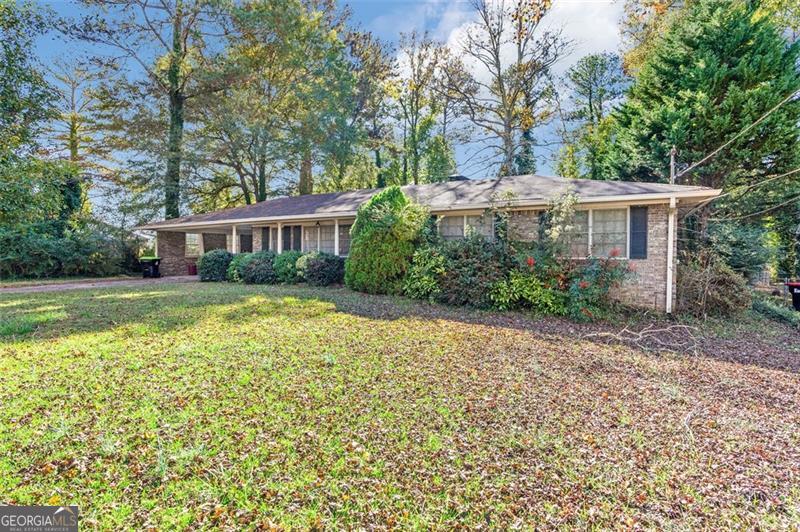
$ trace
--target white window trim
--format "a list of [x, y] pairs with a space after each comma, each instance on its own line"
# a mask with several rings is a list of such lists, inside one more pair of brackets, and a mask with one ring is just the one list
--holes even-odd
[[[188, 233], [184, 233], [184, 258], [196, 258], [200, 257], [203, 253], [202, 233], [190, 233], [186, 232]], [[187, 240], [190, 235], [196, 236], [197, 240], [197, 253], [193, 254], [189, 254], [188, 250], [189, 248]]]
[[[581, 209], [581, 211], [588, 211], [588, 244], [587, 255], [583, 256], [571, 256], [569, 260], [583, 260], [594, 257], [594, 213], [595, 211], [612, 210], [620, 210], [622, 207], [602, 207], [604, 208]], [[625, 250], [619, 257], [600, 257], [605, 259], [624, 260], [628, 260], [630, 253], [630, 205], [625, 206], [626, 216], [625, 226], [626, 238]]]

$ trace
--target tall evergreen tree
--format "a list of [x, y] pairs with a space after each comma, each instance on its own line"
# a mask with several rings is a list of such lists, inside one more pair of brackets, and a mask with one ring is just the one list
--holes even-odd
[[[616, 114], [615, 159], [618, 172], [622, 179], [664, 182], [669, 179], [669, 154], [672, 146], [677, 146], [680, 171], [697, 162], [728, 141], [735, 140], [712, 158], [683, 175], [678, 183], [728, 189], [756, 184], [797, 164], [800, 151], [800, 100], [796, 98], [785, 103], [754, 127], [747, 129], [787, 97], [800, 90], [800, 43], [790, 44], [769, 18], [757, 16], [760, 2], [739, 0], [728, 2], [698, 0], [690, 3], [654, 45], [628, 94], [628, 99]], [[700, 211], [699, 234], [705, 234], [710, 207]], [[785, 189], [786, 181], [766, 182], [761, 191]]]

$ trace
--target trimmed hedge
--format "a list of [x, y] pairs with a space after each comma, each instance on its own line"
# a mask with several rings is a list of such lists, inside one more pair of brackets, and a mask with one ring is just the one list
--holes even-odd
[[263, 251], [261, 252], [253, 253], [242, 269], [241, 276], [242, 281], [247, 284], [273, 284], [277, 282], [277, 276], [275, 272], [274, 263], [276, 255], [270, 251]]
[[277, 282], [287, 284], [293, 284], [302, 280], [297, 269], [297, 261], [303, 254], [299, 251], [286, 251], [277, 255], [274, 260], [273, 264], [275, 272], [277, 278]]
[[251, 253], [240, 253], [234, 255], [226, 271], [226, 280], [229, 282], [242, 282], [242, 274], [244, 269], [252, 258], [253, 254]]
[[223, 249], [215, 249], [204, 254], [198, 259], [197, 264], [198, 274], [201, 281], [225, 281], [227, 277], [227, 271], [233, 258], [233, 254]]
[[328, 286], [334, 284], [341, 284], [344, 279], [345, 260], [341, 257], [326, 253], [312, 252], [301, 256], [296, 263], [299, 274], [309, 285], [316, 286]]

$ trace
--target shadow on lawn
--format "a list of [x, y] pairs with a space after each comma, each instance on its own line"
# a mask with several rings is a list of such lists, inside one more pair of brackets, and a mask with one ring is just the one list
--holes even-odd
[[[137, 334], [166, 332], [192, 327], [202, 320], [215, 316], [237, 324], [253, 316], [273, 316], [291, 320], [317, 319], [331, 312], [341, 312], [366, 318], [383, 320], [414, 319], [427, 322], [439, 320], [521, 330], [547, 341], [558, 343], [580, 341], [606, 345], [610, 340], [586, 335], [620, 331], [626, 324], [599, 323], [581, 324], [558, 318], [533, 318], [517, 312], [491, 312], [429, 304], [396, 297], [367, 295], [342, 288], [316, 288], [300, 286], [251, 286], [195, 283], [166, 285], [146, 291], [124, 287], [62, 292], [0, 296], [0, 343], [22, 339], [56, 338], [75, 334], [106, 331], [135, 324]], [[795, 334], [787, 329], [775, 337], [768, 338], [753, 334], [736, 333], [726, 338], [707, 332], [697, 340], [699, 356], [723, 361], [800, 373], [800, 353], [789, 349]], [[654, 315], [650, 320], [639, 317], [631, 317], [630, 329], [639, 330], [656, 321], [658, 329], [675, 323]], [[665, 356], [654, 351], [652, 356]]]

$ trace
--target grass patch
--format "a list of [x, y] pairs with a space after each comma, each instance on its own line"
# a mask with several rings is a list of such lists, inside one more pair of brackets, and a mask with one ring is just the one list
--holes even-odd
[[[580, 338], [591, 327], [558, 320], [532, 320], [521, 315], [472, 312], [334, 289], [196, 283], [102, 289], [0, 296], [0, 503], [79, 505], [87, 528], [385, 528], [522, 527], [535, 523], [548, 528], [677, 528], [706, 527], [788, 528], [797, 523], [799, 460], [800, 390], [795, 351], [778, 350], [786, 329], [773, 329], [763, 342], [748, 331], [707, 344], [743, 354], [733, 361], [708, 348], [696, 356], [668, 355]], [[768, 358], [777, 356], [786, 367], [777, 368]]]

